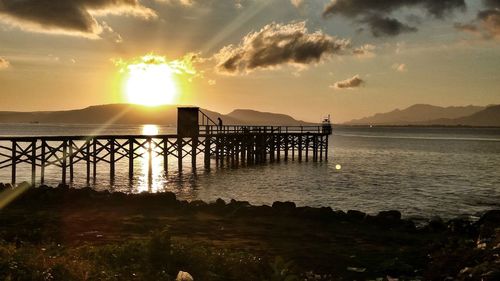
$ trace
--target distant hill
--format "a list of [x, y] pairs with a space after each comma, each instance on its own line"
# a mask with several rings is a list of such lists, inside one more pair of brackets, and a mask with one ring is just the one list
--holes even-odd
[[[19, 112], [4, 111], [0, 111], [0, 123], [55, 123], [78, 124], [102, 124], [106, 123], [115, 124], [144, 124], [175, 125], [177, 122], [177, 106], [173, 105], [154, 107], [150, 107], [128, 104], [111, 104], [107, 105], [102, 105], [92, 106], [82, 109], [62, 111]], [[225, 124], [279, 125], [303, 125], [308, 123], [296, 120], [287, 115], [262, 112], [251, 110], [236, 110], [227, 115], [205, 109], [200, 109], [208, 116], [215, 121], [220, 117]]]
[[483, 126], [500, 127], [500, 105], [495, 105], [493, 106], [489, 106], [482, 110], [471, 115], [459, 118], [451, 119], [442, 119], [432, 120], [427, 122], [428, 125], [436, 125], [434, 124], [453, 126]]
[[464, 106], [442, 107], [424, 104], [417, 104], [402, 110], [397, 109], [386, 113], [379, 113], [372, 116], [346, 122], [347, 125], [413, 125], [436, 124], [440, 123], [433, 123], [438, 120], [448, 120], [460, 118], [472, 115], [485, 109], [487, 107], [479, 106]]
[[226, 117], [234, 118], [243, 122], [243, 124], [268, 125], [307, 125], [312, 124], [303, 121], [297, 120], [288, 115], [282, 114], [254, 111], [256, 110], [242, 109], [237, 109], [226, 115]]

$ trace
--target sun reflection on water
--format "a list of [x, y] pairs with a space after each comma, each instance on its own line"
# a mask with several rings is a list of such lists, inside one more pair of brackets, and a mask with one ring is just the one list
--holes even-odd
[[[158, 192], [164, 190], [165, 176], [163, 170], [163, 158], [160, 154], [159, 156], [160, 148], [155, 144], [158, 140], [153, 139], [147, 142], [145, 146], [140, 148], [138, 153], [143, 156], [139, 158], [140, 164], [140, 172], [136, 186], [137, 192]], [[147, 124], [149, 125], [143, 125], [142, 134], [148, 136], [157, 136], [159, 133], [159, 127], [156, 125]]]
[[159, 127], [157, 125], [147, 124], [148, 125], [143, 125], [142, 132], [143, 135], [154, 136], [159, 134]]

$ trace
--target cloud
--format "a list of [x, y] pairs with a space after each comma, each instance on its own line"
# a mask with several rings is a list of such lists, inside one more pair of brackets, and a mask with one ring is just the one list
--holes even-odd
[[455, 23], [454, 26], [454, 28], [461, 31], [475, 33], [479, 32], [479, 28], [474, 24], [472, 23]]
[[336, 82], [332, 85], [329, 87], [336, 89], [351, 89], [359, 87], [364, 84], [365, 84], [365, 80], [361, 79], [359, 75], [355, 75], [354, 77], [341, 81]]
[[261, 30], [247, 34], [237, 46], [232, 45], [226, 46], [219, 51], [214, 57], [217, 62], [217, 71], [225, 73], [247, 73], [257, 69], [263, 69], [274, 68], [284, 64], [290, 64], [300, 66], [305, 66], [313, 63], [317, 63], [329, 56], [335, 54], [341, 54], [345, 50], [350, 48], [350, 41], [343, 39], [337, 39], [320, 31], [309, 33], [304, 22], [296, 22], [298, 23], [282, 24], [274, 23], [264, 26]]
[[[382, 1], [364, 0], [334, 0], [325, 6], [323, 13], [324, 17], [340, 15], [353, 19], [355, 22], [367, 25], [375, 37], [386, 36], [395, 36], [404, 33], [413, 32], [417, 31], [417, 27], [410, 25], [390, 16], [394, 12], [402, 8], [418, 8], [434, 18], [442, 19], [456, 10], [464, 10], [466, 6], [465, 0], [386, 0]], [[406, 17], [411, 23], [418, 24], [420, 22], [413, 19], [419, 16], [413, 14]]]
[[92, 38], [99, 38], [99, 34], [105, 29], [96, 19], [96, 17], [112, 14], [115, 15], [131, 15], [146, 19], [156, 18], [156, 12], [140, 4], [139, 0], [25, 0], [21, 1], [17, 0], [0, 0], [0, 21], [20, 28], [25, 31], [74, 35]]
[[415, 32], [419, 29], [416, 28], [403, 23], [396, 19], [387, 17], [382, 17], [378, 15], [374, 15], [361, 20], [368, 24], [370, 28], [372, 35], [376, 37], [389, 36], [394, 36], [398, 35], [402, 33]]
[[376, 48], [377, 47], [371, 44], [366, 44], [364, 45], [353, 49], [352, 54], [360, 58], [371, 58], [375, 56], [374, 52], [373, 52]]
[[500, 38], [500, 8], [496, 8], [498, 9], [493, 9], [481, 11], [478, 14], [478, 19], [480, 22], [480, 24], [483, 29], [483, 31], [488, 38]]
[[473, 33], [481, 36], [486, 39], [500, 38], [500, 0], [483, 0], [484, 5], [486, 9], [478, 11], [476, 19], [468, 23], [456, 23], [455, 26], [456, 29], [461, 31]]
[[303, 5], [304, 4], [304, 0], [290, 0], [292, 5], [298, 8], [299, 7]]
[[0, 57], [0, 70], [6, 69], [10, 67], [10, 65], [9, 61], [2, 57]]
[[192, 6], [194, 4], [195, 0], [155, 0], [158, 2], [163, 2], [171, 5], [175, 5], [178, 4], [184, 6]]
[[401, 64], [397, 63], [392, 65], [392, 69], [394, 69], [396, 71], [401, 72], [405, 72], [407, 71], [407, 67], [406, 64], [402, 63]]

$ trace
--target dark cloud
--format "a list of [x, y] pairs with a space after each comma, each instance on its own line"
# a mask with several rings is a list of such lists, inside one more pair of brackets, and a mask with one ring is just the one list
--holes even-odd
[[[339, 15], [345, 16], [351, 18], [357, 22], [367, 24], [374, 36], [395, 36], [407, 32], [416, 32], [417, 28], [404, 23], [397, 19], [389, 16], [390, 14], [399, 9], [408, 7], [412, 7], [422, 9], [429, 15], [435, 18], [441, 19], [456, 10], [462, 10], [466, 8], [465, 0], [385, 0], [381, 1], [365, 0], [332, 0], [332, 2], [326, 6], [323, 12], [324, 17]], [[411, 15], [407, 18], [414, 19], [417, 15]], [[419, 22], [409, 20], [417, 24]]]
[[305, 22], [299, 22], [288, 24], [278, 24], [274, 23], [267, 25], [257, 32], [250, 33], [244, 37], [238, 46], [229, 45], [221, 49], [215, 56], [218, 64], [217, 68], [220, 72], [233, 73], [246, 73], [258, 68], [272, 68], [284, 64], [306, 65], [319, 62], [328, 55], [339, 54], [350, 47], [350, 40], [337, 39], [318, 31], [310, 34], [305, 26]]
[[490, 8], [500, 8], [500, 0], [483, 0], [483, 1], [485, 5], [486, 6]]
[[10, 65], [9, 61], [2, 57], [0, 57], [0, 70], [6, 69], [6, 68], [10, 67]]
[[335, 83], [331, 86], [329, 87], [336, 89], [351, 89], [359, 87], [364, 84], [365, 84], [365, 80], [361, 79], [359, 75], [355, 75], [355, 76], [349, 79], [343, 80], [344, 81], [339, 81]]
[[394, 36], [398, 35], [402, 33], [415, 32], [419, 29], [416, 28], [403, 23], [396, 19], [387, 17], [382, 17], [378, 15], [373, 15], [361, 21], [367, 23], [373, 36], [377, 37], [388, 36]]
[[438, 18], [442, 18], [445, 14], [453, 12], [456, 9], [465, 9], [466, 5], [464, 0], [385, 0], [381, 1], [365, 0], [334, 0], [324, 8], [323, 16], [338, 14], [350, 17], [354, 17], [369, 14], [390, 13], [398, 9], [405, 7], [417, 7], [422, 8], [429, 14]]
[[102, 27], [97, 21], [94, 16], [98, 15], [113, 14], [129, 14], [145, 18], [155, 17], [156, 14], [151, 10], [141, 5], [138, 0], [0, 0], [0, 20], [9, 24], [17, 26], [25, 30], [40, 32], [46, 32], [76, 34], [92, 37], [96, 36], [103, 31]]

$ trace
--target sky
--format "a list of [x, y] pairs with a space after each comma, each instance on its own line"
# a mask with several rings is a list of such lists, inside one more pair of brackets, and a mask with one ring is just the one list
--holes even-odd
[[135, 68], [129, 65], [168, 63], [178, 90], [170, 103], [198, 106], [223, 113], [239, 108], [284, 113], [306, 121], [317, 122], [330, 113], [336, 123], [421, 103], [448, 106], [500, 104], [500, 0], [388, 0], [384, 1], [362, 0], [0, 0], [0, 111], [38, 111], [83, 108], [91, 105], [130, 102], [127, 92], [127, 79]]

